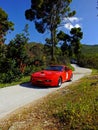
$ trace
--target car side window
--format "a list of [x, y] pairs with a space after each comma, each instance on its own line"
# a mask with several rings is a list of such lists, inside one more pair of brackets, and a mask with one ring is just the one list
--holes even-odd
[[67, 67], [65, 67], [65, 71], [68, 71], [70, 69]]

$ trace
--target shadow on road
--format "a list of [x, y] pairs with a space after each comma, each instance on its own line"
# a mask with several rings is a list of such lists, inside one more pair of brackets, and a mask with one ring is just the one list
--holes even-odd
[[44, 86], [33, 86], [32, 83], [28, 82], [27, 83], [23, 83], [19, 85], [22, 87], [29, 88], [33, 89], [31, 88], [36, 89], [45, 89], [54, 88], [56, 87]]

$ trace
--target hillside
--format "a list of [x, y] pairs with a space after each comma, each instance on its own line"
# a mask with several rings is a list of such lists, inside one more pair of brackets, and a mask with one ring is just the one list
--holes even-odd
[[98, 69], [98, 45], [85, 45], [85, 43], [82, 47], [81, 52], [81, 54], [78, 59], [78, 64], [83, 67], [92, 68]]
[[[97, 53], [98, 55], [98, 45], [90, 45], [82, 44], [81, 52], [84, 54], [96, 54]], [[35, 48], [36, 46], [36, 50], [38, 47], [38, 50], [43, 49], [44, 45], [42, 43], [38, 43], [32, 42], [28, 44], [28, 49], [30, 49], [30, 52], [34, 46]]]
[[[91, 53], [95, 54], [98, 53], [98, 45], [90, 45], [82, 44], [81, 52], [84, 53], [91, 54]], [[37, 46], [39, 48], [43, 48], [43, 44], [42, 43], [38, 43], [30, 42], [32, 43], [28, 44], [28, 47], [31, 48], [35, 46]]]
[[85, 53], [90, 54], [96, 54], [97, 53], [98, 55], [98, 45], [87, 45], [83, 44], [81, 52], [84, 54], [84, 53], [87, 54]]

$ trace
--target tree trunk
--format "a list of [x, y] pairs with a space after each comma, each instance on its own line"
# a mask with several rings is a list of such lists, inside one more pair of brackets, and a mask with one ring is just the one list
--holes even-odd
[[26, 63], [25, 65], [21, 60], [20, 65], [20, 70], [23, 75], [24, 72], [26, 67]]
[[51, 33], [51, 42], [52, 46], [51, 53], [51, 60], [52, 60], [56, 59], [54, 57], [54, 43], [55, 45], [54, 40], [54, 30], [52, 28]]

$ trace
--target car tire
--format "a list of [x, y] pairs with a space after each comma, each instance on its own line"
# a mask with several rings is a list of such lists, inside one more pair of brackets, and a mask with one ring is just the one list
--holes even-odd
[[62, 84], [62, 78], [60, 77], [58, 81], [58, 85], [56, 86], [60, 87]]

